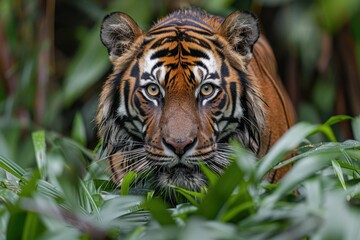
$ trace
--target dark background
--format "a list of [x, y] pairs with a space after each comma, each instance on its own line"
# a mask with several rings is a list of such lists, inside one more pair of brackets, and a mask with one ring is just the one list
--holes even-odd
[[[189, 6], [201, 7], [213, 14], [225, 16], [238, 9], [251, 10], [259, 17], [263, 32], [270, 41], [278, 61], [279, 73], [297, 110], [299, 121], [308, 121], [314, 123], [322, 123], [333, 115], [343, 114], [355, 116], [360, 114], [360, 77], [359, 73], [360, 57], [360, 1], [356, 0], [339, 1], [335, 0], [261, 0], [256, 1], [244, 0], [211, 0], [176, 1], [170, 0], [132, 0], [128, 1], [114, 0], [32, 0], [0, 0], [0, 154], [16, 161], [25, 166], [33, 162], [34, 157], [31, 134], [35, 129], [44, 129], [72, 137], [80, 143], [92, 149], [97, 144], [96, 131], [93, 119], [95, 115], [97, 100], [103, 82], [111, 69], [105, 48], [99, 40], [99, 26], [102, 19], [108, 12], [119, 11], [127, 13], [145, 30], [155, 21], [178, 7]], [[343, 123], [336, 130], [339, 140], [351, 138], [351, 124]]]

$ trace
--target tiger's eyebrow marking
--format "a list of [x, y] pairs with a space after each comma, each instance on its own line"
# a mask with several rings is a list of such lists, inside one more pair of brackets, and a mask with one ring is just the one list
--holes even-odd
[[143, 72], [141, 76], [141, 79], [149, 80], [153, 78], [152, 77], [151, 74], [147, 72]]
[[212, 72], [214, 73], [210, 73], [208, 77], [208, 79], [219, 79], [220, 77], [218, 73], [216, 72]]

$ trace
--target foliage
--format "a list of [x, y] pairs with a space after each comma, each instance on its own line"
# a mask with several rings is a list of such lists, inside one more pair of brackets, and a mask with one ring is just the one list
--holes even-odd
[[[360, 142], [356, 140], [337, 142], [310, 143], [305, 137], [322, 132], [333, 141], [332, 125], [349, 117], [339, 116], [330, 119], [322, 125], [299, 123], [289, 130], [263, 158], [258, 160], [249, 152], [243, 149], [237, 143], [233, 144], [234, 153], [233, 162], [220, 178], [203, 166], [210, 184], [206, 192], [195, 193], [182, 189], [176, 189], [190, 201], [169, 208], [161, 199], [150, 192], [145, 196], [128, 195], [131, 184], [136, 176], [131, 173], [124, 182], [123, 187], [120, 191], [113, 186], [101, 169], [105, 169], [104, 161], [96, 159], [96, 155], [72, 140], [48, 131], [33, 132], [33, 142], [37, 163], [34, 168], [24, 169], [8, 158], [0, 157], [1, 176], [0, 181], [1, 200], [0, 209], [0, 239], [166, 239], [250, 239], [357, 239], [360, 220]], [[271, 169], [280, 167], [287, 164], [295, 164], [290, 172], [277, 184], [270, 184], [263, 179]], [[357, 137], [360, 132], [359, 123], [360, 117], [353, 120], [354, 133]], [[296, 147], [297, 155], [283, 162], [280, 161]], [[81, 129], [80, 123], [75, 124]]]

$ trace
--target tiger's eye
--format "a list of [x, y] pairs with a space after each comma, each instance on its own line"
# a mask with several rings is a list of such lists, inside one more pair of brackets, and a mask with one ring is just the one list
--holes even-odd
[[150, 96], [154, 97], [158, 95], [159, 95], [160, 91], [159, 87], [155, 84], [151, 84], [147, 86], [147, 92]]
[[214, 91], [215, 90], [213, 86], [210, 84], [205, 84], [201, 86], [200, 92], [203, 96], [207, 97], [205, 96], [210, 96]]

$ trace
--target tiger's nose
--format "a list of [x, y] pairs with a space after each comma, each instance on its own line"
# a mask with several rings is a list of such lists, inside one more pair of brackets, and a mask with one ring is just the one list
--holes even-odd
[[196, 137], [195, 139], [187, 138], [164, 138], [163, 141], [164, 145], [170, 149], [177, 155], [180, 157], [193, 146], [194, 146], [196, 142]]

